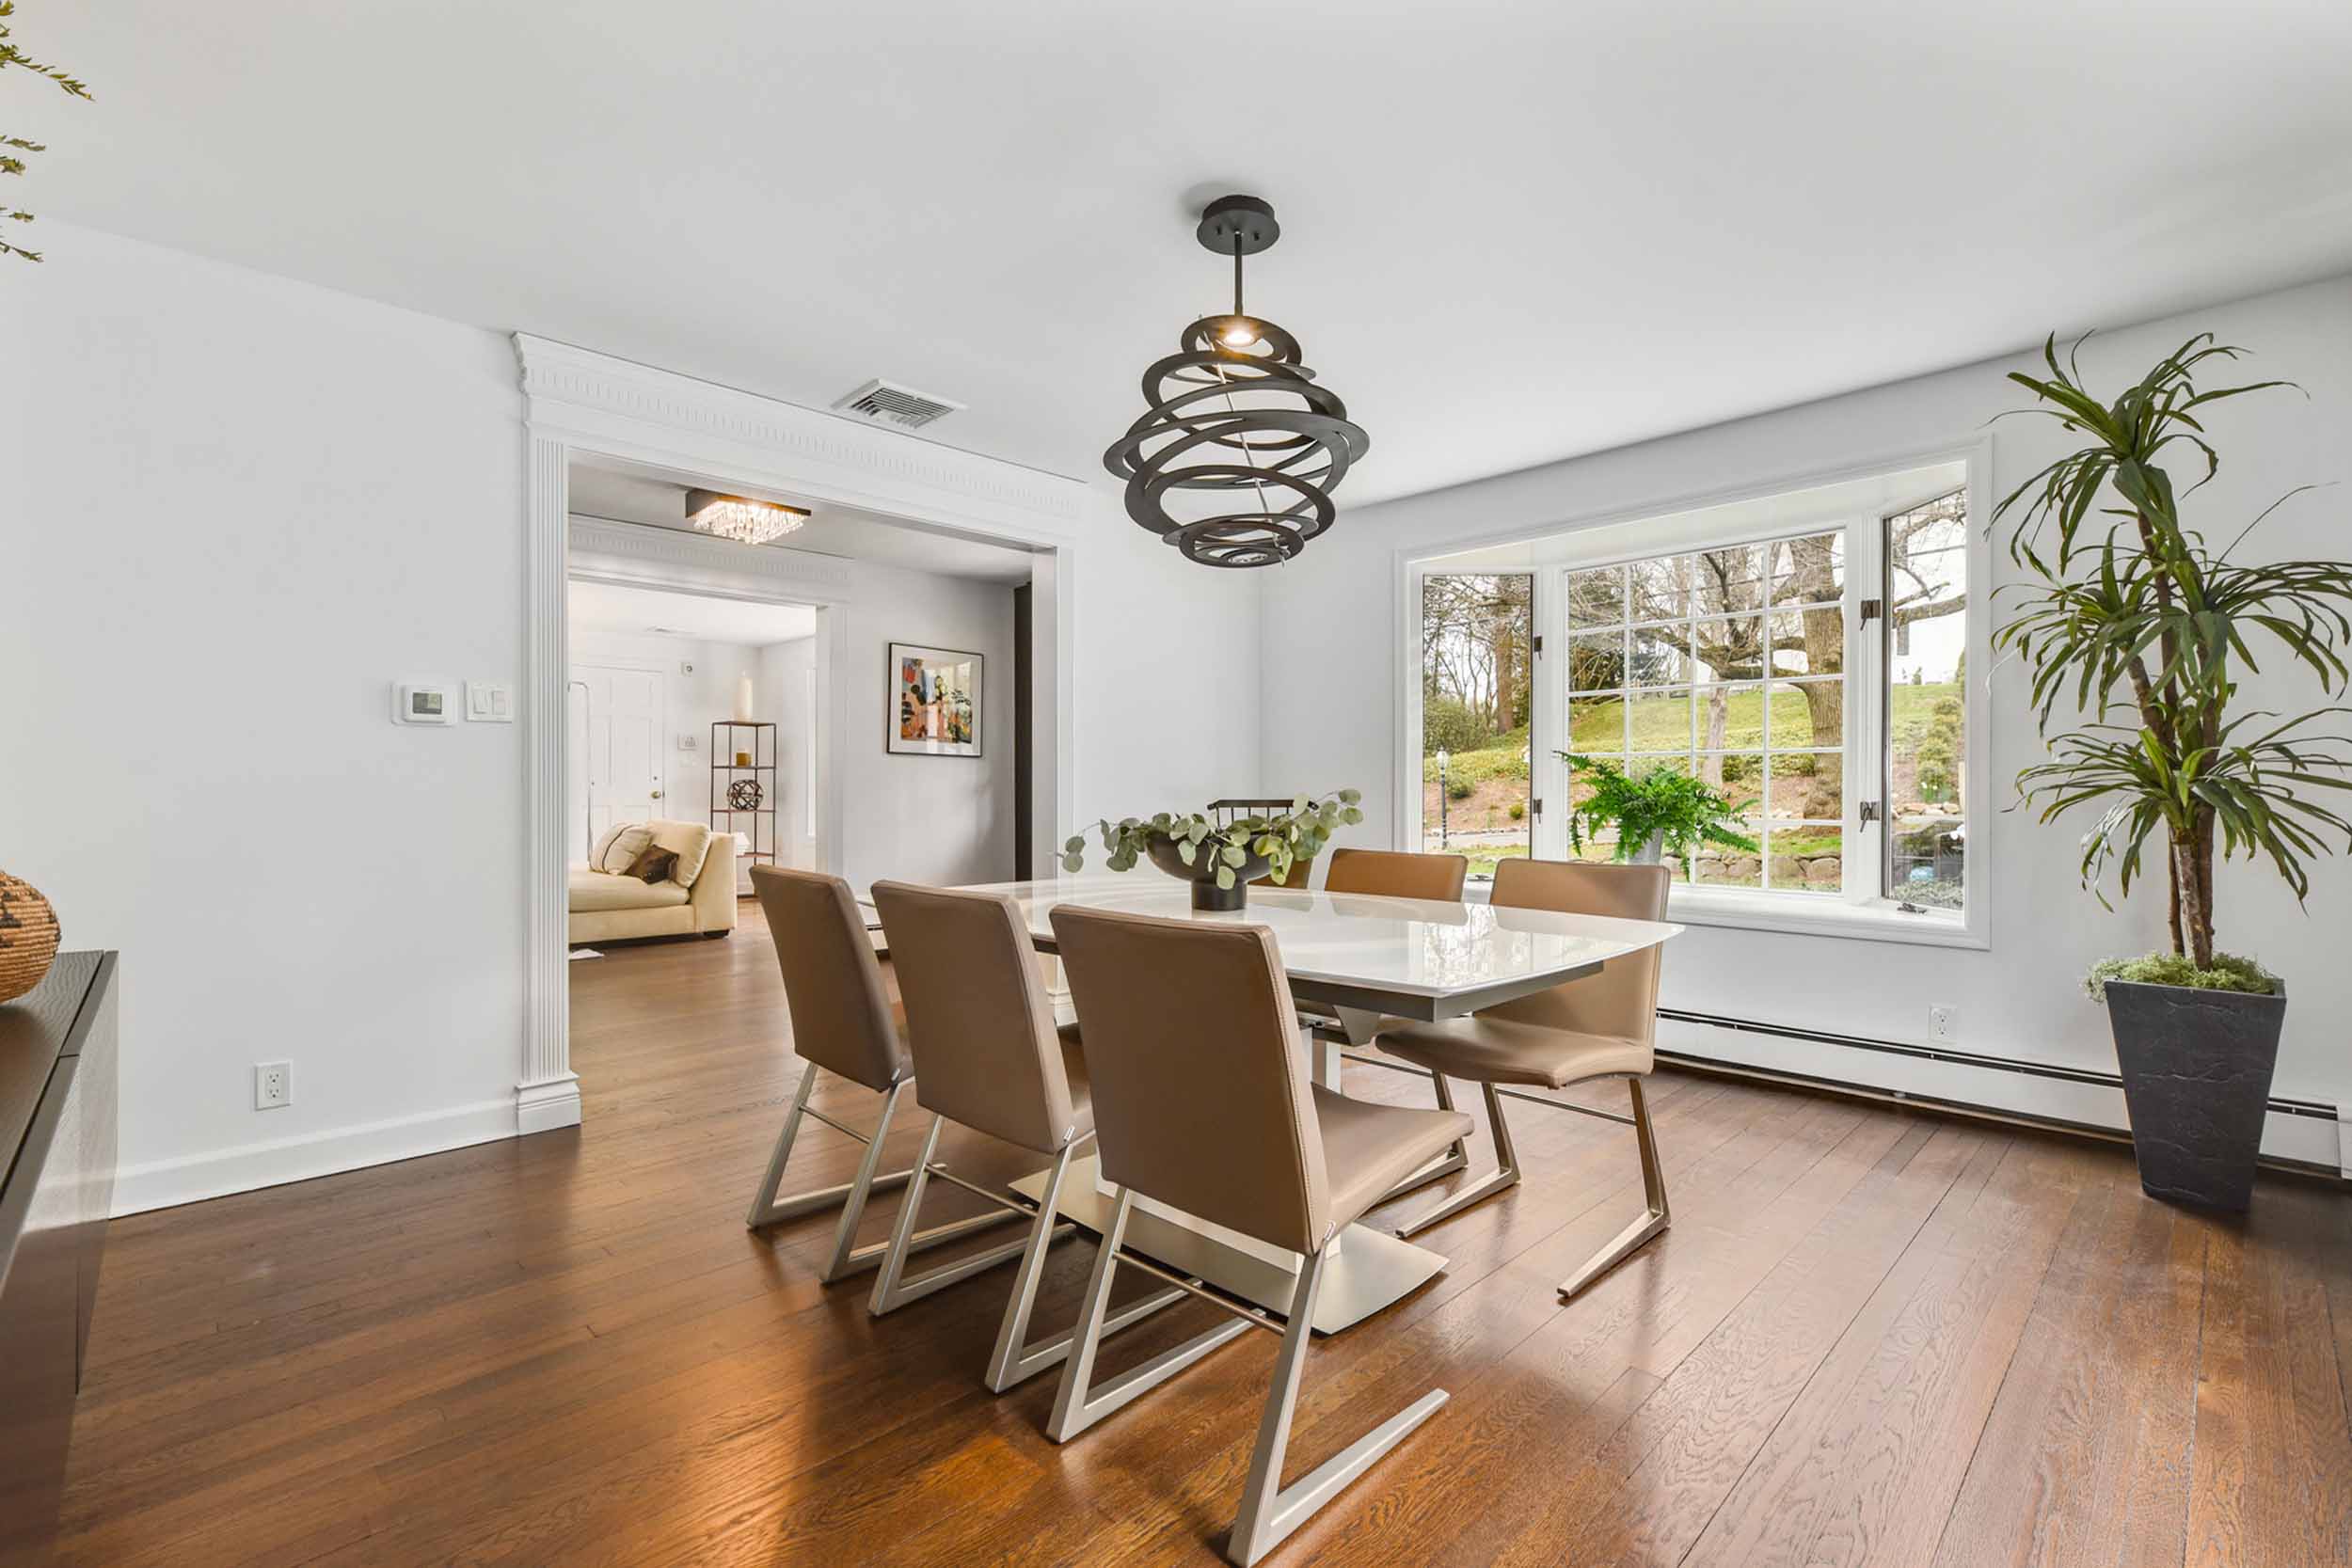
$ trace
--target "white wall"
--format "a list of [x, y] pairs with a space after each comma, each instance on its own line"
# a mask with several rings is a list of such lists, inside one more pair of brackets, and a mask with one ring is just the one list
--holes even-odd
[[1036, 824], [1039, 842], [1050, 847], [1090, 820], [1200, 808], [1212, 799], [1257, 794], [1263, 786], [1260, 597], [1271, 571], [1224, 570], [1196, 565], [1110, 506], [1089, 532], [1076, 576], [1073, 653], [1077, 764], [1071, 822]]
[[817, 639], [809, 636], [758, 649], [762, 701], [772, 701], [787, 760], [780, 778], [782, 797], [777, 823], [783, 864], [802, 869], [816, 865], [816, 842], [810, 831], [811, 769], [807, 763], [817, 749], [817, 713], [811, 699]]
[[[18, 267], [1, 291], [0, 574], [9, 602], [0, 620], [0, 863], [54, 898], [69, 946], [122, 949], [122, 1207], [146, 1207], [513, 1132], [522, 998], [524, 778], [520, 724], [396, 728], [389, 688], [396, 680], [521, 679], [523, 659], [522, 429], [513, 350], [500, 336], [135, 243], [44, 223], [46, 264]], [[252, 1064], [292, 1061], [294, 1104], [254, 1112]]]
[[[857, 562], [853, 602], [831, 611], [849, 617], [847, 667], [831, 672], [833, 680], [847, 682], [849, 726], [831, 750], [843, 777], [842, 874], [860, 892], [883, 878], [949, 885], [1007, 879], [1013, 875], [1012, 587], [1007, 583], [961, 578]], [[887, 648], [894, 641], [977, 652], [984, 657], [979, 758], [891, 755], [884, 749], [894, 707]]]
[[[2023, 359], [1975, 366], [1342, 515], [1341, 523], [1296, 563], [1264, 574], [1263, 777], [1269, 787], [1350, 782], [1365, 790], [1364, 843], [1390, 843], [1398, 804], [1392, 798], [1397, 621], [1396, 553], [1634, 511], [1744, 487], [1765, 492], [1793, 480], [1975, 438], [1994, 416], [2026, 400], [2002, 374]], [[2112, 1071], [2105, 1014], [2081, 995], [2078, 976], [2094, 958], [2162, 943], [2162, 882], [2110, 917], [2074, 883], [2076, 820], [2042, 828], [2019, 814], [1982, 813], [1971, 824], [1972, 847], [1991, 860], [1992, 950], [1972, 952], [1698, 927], [1677, 941], [1664, 968], [1665, 1006], [1921, 1044], [1930, 1003], [1961, 1005], [1963, 1050]], [[2298, 483], [2342, 484], [2352, 460], [2352, 281], [2339, 279], [2100, 336], [2082, 356], [2094, 388], [2107, 396], [2196, 330], [2256, 350], [2242, 378], [2293, 378], [2311, 394], [2273, 393], [2218, 406], [2211, 425], [2225, 462], [2219, 478], [2188, 503], [2187, 515], [2224, 541], [2260, 508]], [[2293, 998], [2275, 1092], [2352, 1106], [2352, 1053], [2344, 1050], [2343, 1019], [2352, 1014], [2352, 969], [2343, 962], [2344, 921], [2352, 915], [2352, 863], [2334, 859], [2318, 866], [2308, 916], [2268, 872], [2237, 862], [2217, 874], [2218, 935], [2225, 949], [2254, 953], [2288, 978]], [[2254, 539], [2268, 557], [2348, 555], [2344, 488], [2291, 501]], [[1999, 788], [2041, 750], [2012, 666], [1994, 676], [1990, 738]], [[2005, 420], [1994, 428], [1994, 494], [2002, 495], [2064, 448], [2051, 420]], [[2252, 705], [2298, 709], [2319, 705], [2310, 680], [2268, 673], [2247, 683]], [[1836, 1072], [1851, 1079], [1873, 1058], [1849, 1053]]]

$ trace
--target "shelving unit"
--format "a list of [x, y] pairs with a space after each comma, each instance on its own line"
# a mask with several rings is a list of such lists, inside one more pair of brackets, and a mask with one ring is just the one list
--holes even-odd
[[[731, 833], [746, 832], [741, 819], [749, 818], [748, 835], [753, 843], [747, 858], [755, 863], [777, 863], [779, 793], [780, 732], [777, 724], [768, 721], [717, 721], [711, 724], [711, 780], [709, 819], [713, 831]], [[731, 800], [732, 786], [739, 780], [754, 781], [758, 788], [759, 805], [739, 809]], [[736, 765], [739, 750], [752, 757], [750, 766]], [[739, 747], [738, 736], [748, 731], [750, 746]]]

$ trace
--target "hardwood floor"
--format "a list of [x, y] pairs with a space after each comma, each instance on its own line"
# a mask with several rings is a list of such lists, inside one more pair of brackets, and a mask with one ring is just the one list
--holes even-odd
[[[774, 964], [755, 906], [731, 940], [624, 948], [574, 967], [574, 1052], [588, 1125], [114, 1223], [72, 1461], [66, 1564], [335, 1564], [1212, 1563], [1236, 1505], [1275, 1345], [1252, 1334], [1062, 1449], [1041, 1435], [1055, 1377], [992, 1398], [979, 1384], [1009, 1275], [993, 1270], [877, 1323], [865, 1311], [869, 1276], [828, 1290], [814, 1279], [832, 1222], [813, 1216], [755, 1237], [740, 1220], [796, 1078]], [[1621, 1128], [1516, 1106], [1525, 1184], [1425, 1236], [1452, 1263], [1422, 1291], [1311, 1353], [1293, 1445], [1294, 1474], [1433, 1385], [1453, 1402], [1276, 1554], [1275, 1563], [2012, 1564], [2341, 1564], [2352, 1560], [2352, 1201], [2332, 1186], [2266, 1179], [2244, 1225], [2183, 1213], [2142, 1197], [2123, 1149], [1707, 1078], [1661, 1073], [1653, 1096], [1676, 1221], [1669, 1234], [1568, 1307], [1552, 1287], [1639, 1206], [1638, 1164]], [[1206, 1326], [1214, 1309], [1187, 1303], [1105, 1349], [1112, 1370]], [[1057, 1247], [1037, 1322], [1069, 1322], [1092, 1254], [1084, 1240]], [[854, 1148], [821, 1131], [804, 1137], [792, 1185], [847, 1179]], [[1009, 1176], [1036, 1162], [951, 1131], [944, 1156], [964, 1174]], [[1351, 1067], [1351, 1093], [1418, 1100], [1414, 1079]], [[874, 1099], [834, 1084], [818, 1102], [866, 1123]], [[892, 1152], [911, 1160], [923, 1118], [908, 1117]]]

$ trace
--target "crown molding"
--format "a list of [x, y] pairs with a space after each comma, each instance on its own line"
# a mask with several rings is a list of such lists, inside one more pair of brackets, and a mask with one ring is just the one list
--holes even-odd
[[782, 478], [789, 488], [819, 499], [885, 500], [915, 517], [972, 521], [1026, 535], [1058, 535], [1103, 511], [1106, 499], [1089, 483], [524, 333], [513, 338], [533, 427], [579, 431], [639, 448], [700, 459], [717, 473]]
[[594, 557], [621, 561], [668, 573], [682, 573], [695, 582], [734, 582], [743, 586], [782, 590], [829, 590], [821, 597], [839, 598], [856, 584], [853, 562], [772, 545], [746, 546], [684, 531], [641, 525], [572, 514], [567, 520], [572, 570], [594, 569]]

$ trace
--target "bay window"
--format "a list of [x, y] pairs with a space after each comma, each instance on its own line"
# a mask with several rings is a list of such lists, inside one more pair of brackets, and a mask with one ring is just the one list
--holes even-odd
[[[1621, 851], [1613, 825], [1571, 837], [1565, 821], [1610, 769], [1637, 780], [1666, 770], [1695, 778], [1719, 796], [1729, 813], [1714, 839], [1662, 857], [1676, 879], [1676, 916], [1789, 929], [1915, 931], [1926, 941], [1979, 937], [1967, 843], [1984, 810], [1967, 673], [1971, 641], [1984, 637], [1982, 606], [1971, 613], [1972, 577], [1982, 576], [1982, 518], [1973, 515], [1968, 461], [1954, 461], [1641, 521], [1592, 527], [1415, 563], [1412, 600], [1424, 613], [1420, 711], [1411, 715], [1422, 817], [1407, 844], [1471, 853], [1474, 876], [1502, 852], [1610, 860]], [[1509, 637], [1534, 646], [1522, 724], [1504, 712], [1491, 739], [1466, 738], [1457, 670], [1497, 666]], [[1514, 768], [1526, 782], [1526, 848], [1501, 846], [1483, 812], [1488, 779]], [[1438, 607], [1496, 604], [1495, 583], [1524, 583], [1532, 632]]]

